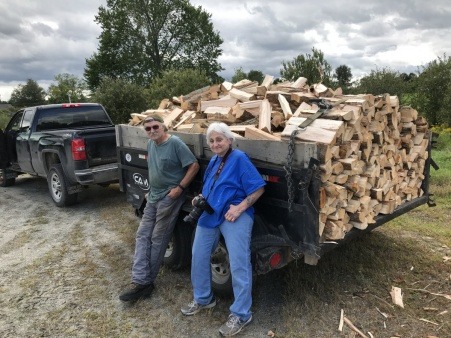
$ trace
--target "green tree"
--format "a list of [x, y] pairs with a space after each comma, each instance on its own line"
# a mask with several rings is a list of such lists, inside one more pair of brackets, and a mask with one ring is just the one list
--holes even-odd
[[401, 77], [399, 72], [392, 70], [389, 68], [383, 68], [381, 69], [377, 68], [376, 70], [372, 70], [369, 75], [362, 77], [357, 83], [357, 84], [353, 90], [354, 93], [364, 93], [376, 95], [387, 93], [391, 95], [397, 95], [401, 101], [403, 97], [407, 92], [405, 82]]
[[235, 69], [235, 72], [232, 78], [232, 83], [235, 83], [240, 81], [244, 79], [247, 79], [251, 81], [257, 81], [260, 85], [264, 78], [264, 74], [261, 71], [257, 70], [250, 70], [247, 74], [241, 67]]
[[264, 78], [264, 74], [260, 71], [258, 70], [250, 70], [247, 76], [247, 77], [249, 80], [258, 82], [260, 84], [262, 83]]
[[340, 65], [335, 69], [334, 78], [335, 78], [337, 82], [337, 86], [342, 88], [343, 91], [345, 91], [351, 86], [351, 82], [352, 76], [351, 68], [346, 65]]
[[48, 92], [48, 102], [51, 103], [78, 102], [86, 102], [87, 100], [85, 93], [87, 89], [86, 82], [73, 75], [67, 73], [63, 73], [55, 76], [56, 85], [52, 83], [49, 87]]
[[331, 83], [331, 65], [325, 60], [324, 55], [321, 51], [313, 47], [312, 50], [312, 54], [307, 53], [304, 55], [299, 55], [292, 60], [287, 62], [283, 61], [281, 72], [280, 70], [281, 77], [289, 81], [294, 81], [301, 76], [307, 78], [308, 83], [312, 84], [321, 82], [328, 87]]
[[28, 79], [25, 85], [20, 84], [17, 88], [14, 89], [11, 95], [9, 102], [12, 105], [16, 107], [27, 107], [32, 106], [41, 105], [45, 103], [45, 90], [39, 86], [37, 82], [31, 79]]
[[147, 92], [145, 88], [122, 79], [118, 79], [104, 78], [93, 95], [93, 100], [102, 104], [105, 108], [115, 124], [128, 123], [131, 113], [140, 113], [148, 108], [147, 99]]
[[217, 59], [222, 53], [220, 46], [223, 41], [215, 30], [211, 21], [211, 14], [207, 13], [201, 6], [195, 7], [187, 0], [106, 0], [106, 7], [100, 6], [95, 21], [100, 24], [102, 31], [99, 38], [99, 47], [96, 53], [86, 60], [85, 75], [89, 88], [94, 89], [99, 84], [102, 77], [123, 78], [143, 86], [148, 86], [153, 78], [160, 75], [164, 70], [193, 68], [203, 70], [212, 82], [217, 80], [217, 74], [222, 68]]
[[231, 82], [234, 83], [238, 82], [244, 79], [247, 79], [247, 73], [243, 71], [242, 67], [238, 67], [240, 68], [236, 68], [235, 71], [234, 75], [232, 77]]
[[169, 70], [164, 72], [161, 76], [154, 79], [150, 85], [149, 96], [149, 106], [154, 108], [158, 107], [161, 101], [166, 98], [171, 98], [174, 96], [180, 96], [208, 85], [210, 84], [209, 78], [203, 71], [191, 69], [186, 69], [182, 70]]
[[411, 104], [420, 112], [418, 113], [425, 115], [429, 123], [434, 125], [439, 124], [451, 125], [451, 58], [444, 55], [443, 57], [439, 57], [422, 68], [422, 71], [418, 77], [417, 84], [414, 97]]

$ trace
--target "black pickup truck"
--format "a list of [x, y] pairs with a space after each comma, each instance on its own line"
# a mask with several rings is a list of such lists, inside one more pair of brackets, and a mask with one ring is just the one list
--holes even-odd
[[85, 186], [93, 184], [106, 185], [118, 181], [118, 168], [116, 156], [115, 126], [105, 110], [99, 103], [68, 103], [37, 106], [21, 109], [13, 115], [4, 131], [0, 130], [0, 186], [5, 187], [13, 185], [17, 176], [21, 174], [28, 174], [47, 178], [50, 195], [57, 206], [62, 207], [74, 204], [77, 200], [77, 195]]

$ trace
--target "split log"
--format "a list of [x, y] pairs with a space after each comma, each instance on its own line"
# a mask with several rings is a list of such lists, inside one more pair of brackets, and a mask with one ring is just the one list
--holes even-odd
[[255, 95], [239, 90], [235, 88], [233, 88], [229, 91], [229, 95], [234, 98], [237, 99], [242, 102], [246, 102], [255, 99]]
[[245, 138], [249, 139], [258, 140], [263, 140], [280, 141], [280, 137], [277, 137], [270, 134], [254, 127], [248, 126], [246, 126], [245, 129], [245, 135], [244, 133]]

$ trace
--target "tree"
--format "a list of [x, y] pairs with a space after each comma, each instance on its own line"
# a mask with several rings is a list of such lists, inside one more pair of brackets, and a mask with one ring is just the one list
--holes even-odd
[[209, 85], [210, 83], [208, 76], [203, 72], [199, 70], [189, 69], [183, 70], [169, 70], [164, 72], [161, 76], [154, 79], [150, 85], [149, 96], [149, 101], [150, 107], [158, 107], [162, 99], [167, 98], [171, 98], [174, 96], [179, 96]]
[[240, 81], [244, 79], [247, 79], [247, 73], [243, 71], [242, 67], [240, 67], [235, 69], [235, 72], [231, 79], [232, 83], [235, 83]]
[[122, 79], [118, 79], [104, 78], [93, 95], [94, 101], [102, 104], [105, 108], [115, 124], [123, 123], [127, 123], [130, 118], [130, 113], [140, 113], [148, 108], [147, 99], [147, 92], [145, 88]]
[[345, 65], [341, 65], [335, 69], [335, 72], [334, 77], [337, 81], [337, 86], [342, 88], [345, 92], [351, 85], [352, 74], [351, 69], [351, 68]]
[[231, 81], [234, 83], [238, 82], [244, 79], [247, 79], [251, 81], [255, 81], [259, 83], [259, 84], [263, 81], [264, 77], [263, 73], [261, 71], [255, 70], [251, 70], [247, 73], [240, 67], [235, 69], [235, 72], [233, 76]]
[[451, 58], [444, 55], [443, 57], [439, 57], [425, 66], [418, 77], [417, 84], [414, 97], [411, 104], [417, 109], [419, 113], [427, 117], [429, 123], [434, 125], [441, 124], [451, 126]]
[[247, 77], [249, 80], [258, 82], [260, 84], [262, 83], [264, 78], [264, 74], [261, 71], [257, 70], [250, 70]]
[[283, 61], [282, 64], [283, 69], [280, 70], [281, 77], [289, 81], [294, 81], [301, 76], [307, 78], [308, 83], [311, 84], [322, 82], [324, 85], [329, 86], [331, 82], [331, 65], [325, 60], [324, 55], [321, 51], [312, 47], [312, 54], [299, 55], [292, 60], [287, 62]]
[[153, 78], [159, 76], [164, 70], [193, 68], [203, 70], [212, 81], [217, 81], [217, 74], [222, 68], [216, 59], [223, 53], [219, 47], [223, 41], [213, 27], [210, 14], [203, 10], [201, 6], [195, 7], [187, 0], [107, 0], [106, 7], [100, 6], [95, 21], [101, 25], [102, 31], [99, 38], [99, 49], [86, 62], [85, 75], [89, 88], [93, 89], [98, 86], [102, 77], [122, 78], [143, 86], [147, 86]]
[[86, 102], [87, 100], [85, 94], [86, 89], [87, 91], [87, 86], [85, 82], [74, 75], [63, 73], [55, 76], [56, 84], [50, 84], [48, 91], [48, 102], [51, 103], [78, 102]]
[[387, 93], [391, 95], [397, 95], [402, 101], [402, 96], [407, 92], [405, 83], [398, 72], [390, 69], [391, 68], [383, 68], [381, 69], [377, 68], [376, 70], [372, 70], [369, 75], [363, 77], [358, 81], [356, 86], [353, 90], [354, 93], [364, 93], [376, 95]]
[[37, 82], [31, 79], [28, 79], [25, 85], [20, 84], [17, 88], [14, 89], [11, 95], [9, 102], [12, 105], [16, 107], [27, 107], [32, 106], [41, 105], [45, 103], [45, 90], [39, 86]]

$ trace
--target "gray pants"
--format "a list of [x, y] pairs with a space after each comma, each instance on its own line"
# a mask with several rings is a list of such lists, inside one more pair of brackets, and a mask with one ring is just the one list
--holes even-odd
[[181, 207], [185, 200], [185, 195], [183, 192], [178, 198], [174, 200], [167, 196], [155, 203], [147, 203], [144, 211], [143, 216], [136, 234], [136, 242], [133, 266], [132, 271], [132, 281], [137, 284], [146, 285], [154, 282], [157, 276], [164, 257], [165, 252], [173, 231]]

